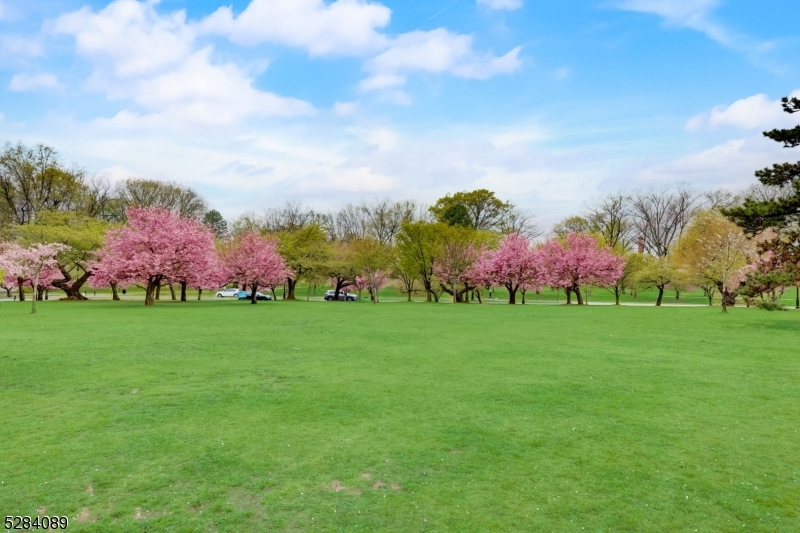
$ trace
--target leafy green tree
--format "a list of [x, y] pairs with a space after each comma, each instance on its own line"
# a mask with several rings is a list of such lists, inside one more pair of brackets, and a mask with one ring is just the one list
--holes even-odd
[[553, 226], [553, 233], [557, 238], [562, 239], [568, 235], [574, 233], [592, 233], [592, 226], [588, 220], [580, 216], [571, 216], [561, 221]]
[[96, 259], [96, 253], [103, 245], [106, 231], [112, 226], [105, 221], [82, 214], [66, 211], [45, 211], [39, 213], [34, 223], [15, 226], [15, 232], [19, 241], [25, 244], [44, 243], [48, 244], [52, 243], [61, 244], [68, 247], [56, 256], [57, 266], [63, 278], [52, 281], [52, 285], [64, 291], [68, 300], [86, 300], [80, 291], [92, 274], [87, 264]]
[[643, 262], [642, 268], [636, 273], [635, 278], [638, 283], [648, 288], [657, 288], [659, 292], [655, 306], [661, 306], [665, 289], [677, 276], [676, 272], [669, 263], [667, 259], [663, 257], [656, 257], [642, 254]]
[[[756, 194], [749, 194], [740, 205], [722, 211], [750, 235], [762, 235], [768, 230], [774, 230], [774, 233], [761, 241], [759, 248], [761, 252], [772, 252], [786, 268], [800, 275], [800, 236], [800, 162], [779, 164], [754, 172], [761, 185], [778, 191], [770, 197], [760, 197]], [[782, 144], [787, 148], [797, 148], [800, 144], [800, 125], [789, 129], [776, 129], [764, 132], [764, 136]], [[784, 111], [790, 114], [800, 112], [800, 99], [786, 97], [781, 100]], [[800, 283], [800, 279], [795, 275], [791, 281], [795, 284]]]
[[[498, 230], [502, 225], [505, 218], [513, 208], [512, 204], [499, 200], [492, 191], [485, 189], [479, 189], [471, 192], [460, 192], [440, 198], [429, 210], [440, 222], [447, 222], [451, 225], [445, 218], [446, 213], [450, 213], [450, 220], [462, 221], [462, 216], [451, 211], [454, 205], [462, 205], [468, 212], [471, 227], [478, 230]], [[457, 225], [466, 226], [466, 224], [459, 223]]]
[[441, 214], [440, 221], [450, 226], [458, 226], [468, 228], [474, 228], [473, 221], [467, 208], [461, 203], [451, 205]]
[[404, 222], [397, 236], [397, 251], [400, 267], [404, 272], [414, 273], [422, 283], [426, 294], [426, 301], [438, 300], [438, 294], [433, 288], [433, 266], [446, 224], [438, 222], [430, 222], [418, 221], [416, 222]]
[[205, 213], [202, 220], [202, 223], [213, 230], [217, 238], [226, 238], [228, 231], [228, 227], [227, 223], [221, 214], [216, 210], [213, 209]]
[[297, 283], [301, 280], [309, 281], [324, 270], [332, 255], [331, 244], [326, 241], [326, 234], [322, 227], [315, 222], [291, 231], [278, 232], [279, 242], [278, 250], [293, 274], [287, 278], [287, 288], [284, 299], [296, 300], [295, 291]]
[[615, 305], [620, 305], [620, 298], [626, 289], [631, 287], [631, 285], [636, 283], [636, 278], [639, 273], [644, 267], [645, 261], [642, 254], [634, 253], [625, 254], [626, 262], [621, 275], [616, 281], [614, 285], [604, 286], [605, 289], [615, 295]]

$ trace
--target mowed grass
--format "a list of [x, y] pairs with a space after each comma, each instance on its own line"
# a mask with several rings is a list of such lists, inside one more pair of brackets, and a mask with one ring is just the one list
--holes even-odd
[[684, 532], [688, 531], [800, 531], [800, 315], [737, 308], [725, 315], [717, 308], [598, 307], [271, 302], [256, 304], [215, 300], [183, 303], [162, 302], [148, 309], [139, 302], [42, 302], [37, 315], [29, 315], [29, 303], [0, 303], [0, 515], [69, 515], [71, 531], [243, 531], [431, 531]]

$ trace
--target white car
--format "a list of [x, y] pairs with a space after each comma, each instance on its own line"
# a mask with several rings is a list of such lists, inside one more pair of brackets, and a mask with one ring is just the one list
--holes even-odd
[[216, 293], [216, 297], [220, 298], [225, 297], [232, 297], [236, 298], [241, 289], [236, 288], [232, 288], [230, 289], [224, 289]]

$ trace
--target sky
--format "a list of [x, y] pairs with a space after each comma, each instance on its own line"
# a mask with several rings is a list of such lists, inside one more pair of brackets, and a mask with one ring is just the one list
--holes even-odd
[[800, 93], [800, 35], [791, 16], [797, 0], [505, 0], [113, 0], [0, 0], [0, 142], [45, 143], [57, 149], [65, 162], [114, 180], [136, 177], [175, 181], [195, 189], [228, 218], [298, 200], [321, 211], [374, 198], [413, 199], [429, 203], [448, 193], [485, 187], [535, 215], [544, 227], [585, 208], [595, 198], [618, 191], [687, 182], [699, 188], [739, 190], [754, 182], [753, 170], [792, 159], [793, 154], [763, 137], [762, 130], [795, 125], [798, 121], [780, 110], [779, 97]]

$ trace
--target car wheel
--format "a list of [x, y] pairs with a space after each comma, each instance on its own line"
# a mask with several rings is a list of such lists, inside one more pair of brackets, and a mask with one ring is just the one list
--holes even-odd
[[222, 298], [222, 295], [218, 293], [217, 295], [216, 293], [216, 297], [218, 298]]

